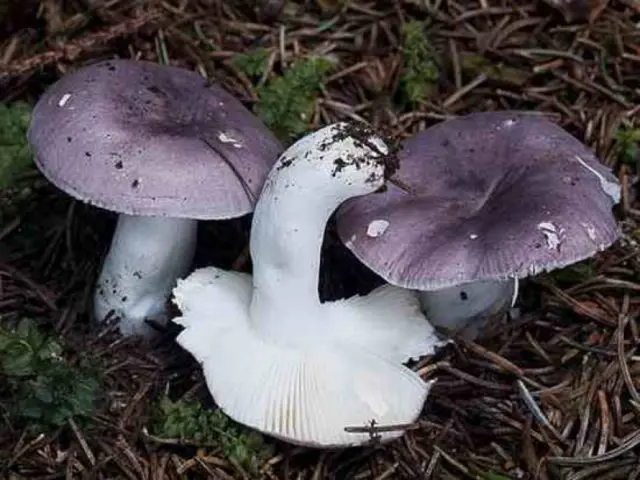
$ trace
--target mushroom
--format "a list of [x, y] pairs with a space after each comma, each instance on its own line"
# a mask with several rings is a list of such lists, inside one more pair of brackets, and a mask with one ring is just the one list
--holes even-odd
[[84, 202], [119, 213], [117, 226], [95, 288], [94, 313], [98, 322], [112, 315], [120, 317], [120, 330], [125, 334], [150, 334], [153, 330], [146, 326], [146, 319], [164, 322], [167, 318], [166, 304], [176, 279], [187, 274], [193, 259], [198, 220], [229, 219], [250, 213], [268, 170], [283, 149], [263, 124], [236, 99], [220, 87], [208, 85], [206, 79], [191, 71], [144, 61], [110, 60], [87, 66], [63, 77], [42, 95], [33, 112], [28, 137], [37, 165], [49, 181], [68, 194]]
[[[432, 352], [440, 343], [431, 325], [426, 321], [414, 292], [385, 284], [368, 295], [321, 303], [318, 294], [320, 254], [326, 223], [336, 207], [347, 198], [371, 192], [382, 186], [388, 161], [387, 148], [381, 139], [362, 127], [337, 122], [302, 138], [283, 153], [268, 175], [254, 212], [250, 242], [254, 276], [212, 267], [197, 270], [177, 284], [173, 299], [183, 315], [172, 320], [185, 327], [176, 340], [201, 363], [208, 387], [219, 407], [231, 418], [264, 433], [297, 444], [322, 447], [358, 445], [370, 440], [369, 433], [344, 431], [348, 426], [363, 427], [373, 421], [377, 424], [407, 424], [416, 420], [431, 385], [401, 363]], [[381, 433], [382, 441], [397, 438], [404, 432], [396, 430]]]
[[517, 299], [519, 282], [517, 278], [506, 280], [483, 280], [464, 283], [450, 287], [434, 290], [419, 291], [418, 295], [424, 312], [431, 323], [448, 329], [453, 332], [459, 333], [462, 337], [472, 340], [479, 336], [488, 319], [502, 314], [510, 308], [514, 307]]
[[440, 123], [404, 141], [400, 154], [400, 168], [389, 181], [386, 192], [348, 200], [336, 213], [338, 235], [360, 261], [391, 284], [421, 291], [421, 301], [430, 323], [455, 329], [470, 324], [469, 336], [476, 336], [479, 321], [509, 305], [517, 294], [518, 279], [578, 262], [611, 245], [620, 235], [611, 209], [620, 199], [620, 187], [615, 176], [581, 142], [557, 125], [539, 116], [521, 112], [500, 111], [471, 114]]

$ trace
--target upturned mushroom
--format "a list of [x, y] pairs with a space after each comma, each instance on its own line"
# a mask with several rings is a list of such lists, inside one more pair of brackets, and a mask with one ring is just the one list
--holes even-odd
[[187, 274], [193, 258], [198, 220], [219, 220], [242, 216], [251, 212], [267, 172], [283, 149], [264, 125], [236, 99], [220, 87], [209, 85], [207, 80], [194, 72], [144, 61], [110, 60], [87, 66], [63, 77], [42, 95], [33, 112], [28, 136], [38, 167], [53, 184], [76, 199], [118, 213], [117, 226], [95, 288], [94, 311], [97, 322], [113, 315], [120, 318], [120, 330], [125, 334], [152, 333], [145, 320], [166, 321], [166, 303], [177, 278]]
[[[338, 122], [302, 138], [282, 154], [268, 175], [254, 213], [250, 242], [254, 276], [212, 267], [196, 270], [174, 288], [174, 299], [183, 315], [173, 320], [184, 327], [176, 341], [200, 362], [210, 391], [219, 407], [234, 420], [292, 443], [321, 447], [358, 445], [370, 440], [369, 434], [345, 431], [346, 426], [364, 427], [372, 421], [379, 425], [411, 424], [419, 414], [431, 385], [401, 363], [432, 352], [441, 343], [422, 313], [416, 293], [386, 284], [369, 294], [321, 304], [318, 294], [320, 254], [326, 223], [336, 207], [347, 198], [374, 191], [384, 184], [388, 153], [383, 141], [364, 128]], [[402, 431], [381, 432], [382, 441], [399, 437]]]
[[421, 291], [421, 301], [430, 323], [456, 329], [470, 325], [472, 337], [488, 313], [495, 312], [511, 304], [517, 293], [517, 280], [578, 262], [610, 246], [620, 235], [611, 209], [620, 199], [620, 186], [615, 176], [578, 140], [556, 124], [539, 116], [521, 112], [500, 111], [472, 114], [440, 123], [419, 133], [405, 141], [399, 154], [400, 168], [391, 179], [385, 192], [367, 195], [346, 201], [337, 212], [337, 228], [342, 241], [365, 265], [391, 284]]

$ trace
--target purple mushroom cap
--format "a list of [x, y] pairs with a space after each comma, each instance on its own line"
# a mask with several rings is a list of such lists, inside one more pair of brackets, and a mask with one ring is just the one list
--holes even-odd
[[109, 60], [82, 68], [62, 78], [45, 92], [34, 109], [28, 136], [38, 167], [49, 180], [65, 192], [87, 203], [120, 213], [135, 215], [182, 217], [196, 219], [224, 219], [243, 215], [252, 211], [267, 174], [283, 148], [262, 122], [229, 93], [217, 86], [208, 85], [206, 79], [196, 73], [180, 68], [133, 60]]
[[608, 247], [618, 238], [619, 230], [611, 209], [620, 199], [620, 186], [615, 176], [577, 139], [554, 123], [539, 116], [521, 112], [501, 111], [472, 114], [444, 122], [422, 131], [405, 141], [399, 154], [400, 168], [391, 179], [385, 192], [370, 194], [346, 201], [337, 212], [338, 231], [342, 240], [362, 262], [391, 284], [420, 290], [434, 290], [473, 281], [520, 278], [572, 264]]

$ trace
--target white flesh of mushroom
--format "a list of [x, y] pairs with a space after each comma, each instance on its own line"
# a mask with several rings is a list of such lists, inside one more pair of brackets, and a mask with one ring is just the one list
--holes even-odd
[[472, 340], [476, 338], [490, 316], [505, 310], [514, 305], [517, 294], [517, 280], [509, 279], [510, 280], [478, 281], [455, 286], [433, 291], [422, 291], [418, 293], [423, 310], [431, 323], [458, 332], [467, 339]]
[[166, 304], [177, 279], [187, 274], [192, 262], [196, 245], [197, 221], [189, 219], [124, 215], [120, 214], [109, 251], [104, 261], [94, 294], [94, 314], [97, 321], [101, 322], [109, 318], [118, 318], [120, 331], [125, 335], [137, 335], [150, 336], [153, 332], [145, 320], [152, 320], [161, 324], [168, 320]]
[[[372, 421], [382, 425], [412, 423], [419, 414], [431, 385], [401, 363], [412, 357], [432, 353], [440, 343], [420, 309], [417, 295], [411, 291], [387, 285], [369, 294], [335, 302], [320, 303], [317, 291], [321, 247], [327, 220], [335, 208], [348, 198], [374, 191], [384, 183], [382, 154], [387, 149], [380, 139], [371, 135], [366, 143], [353, 139], [346, 124], [334, 124], [309, 135], [296, 143], [283, 154], [270, 172], [255, 210], [251, 232], [251, 252], [254, 264], [253, 277], [212, 267], [195, 271], [174, 289], [175, 301], [183, 315], [173, 320], [186, 327], [176, 341], [201, 362], [210, 392], [223, 411], [237, 421], [273, 436], [295, 443], [313, 446], [346, 446], [362, 444], [370, 439], [369, 433], [347, 433], [345, 426], [364, 427]], [[403, 431], [382, 432], [382, 441], [397, 438]]]

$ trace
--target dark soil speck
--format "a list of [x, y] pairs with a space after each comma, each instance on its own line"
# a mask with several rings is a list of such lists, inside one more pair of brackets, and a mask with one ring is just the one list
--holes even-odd
[[[385, 168], [385, 178], [389, 178], [399, 169], [399, 160], [396, 154], [398, 149], [390, 148], [389, 153], [383, 153], [375, 143], [371, 141], [371, 137], [375, 135], [378, 136], [371, 128], [361, 123], [352, 122], [335, 134], [331, 141], [336, 142], [348, 137], [352, 137], [357, 146], [365, 146], [381, 155], [374, 161], [383, 163]], [[361, 162], [371, 160], [367, 156], [359, 160]], [[382, 140], [388, 145], [393, 144], [384, 138]], [[375, 179], [371, 179], [373, 182]]]
[[293, 157], [289, 158], [290, 157], [286, 157], [281, 159], [280, 164], [277, 168], [278, 171], [284, 168], [288, 167], [293, 163], [294, 159]]

